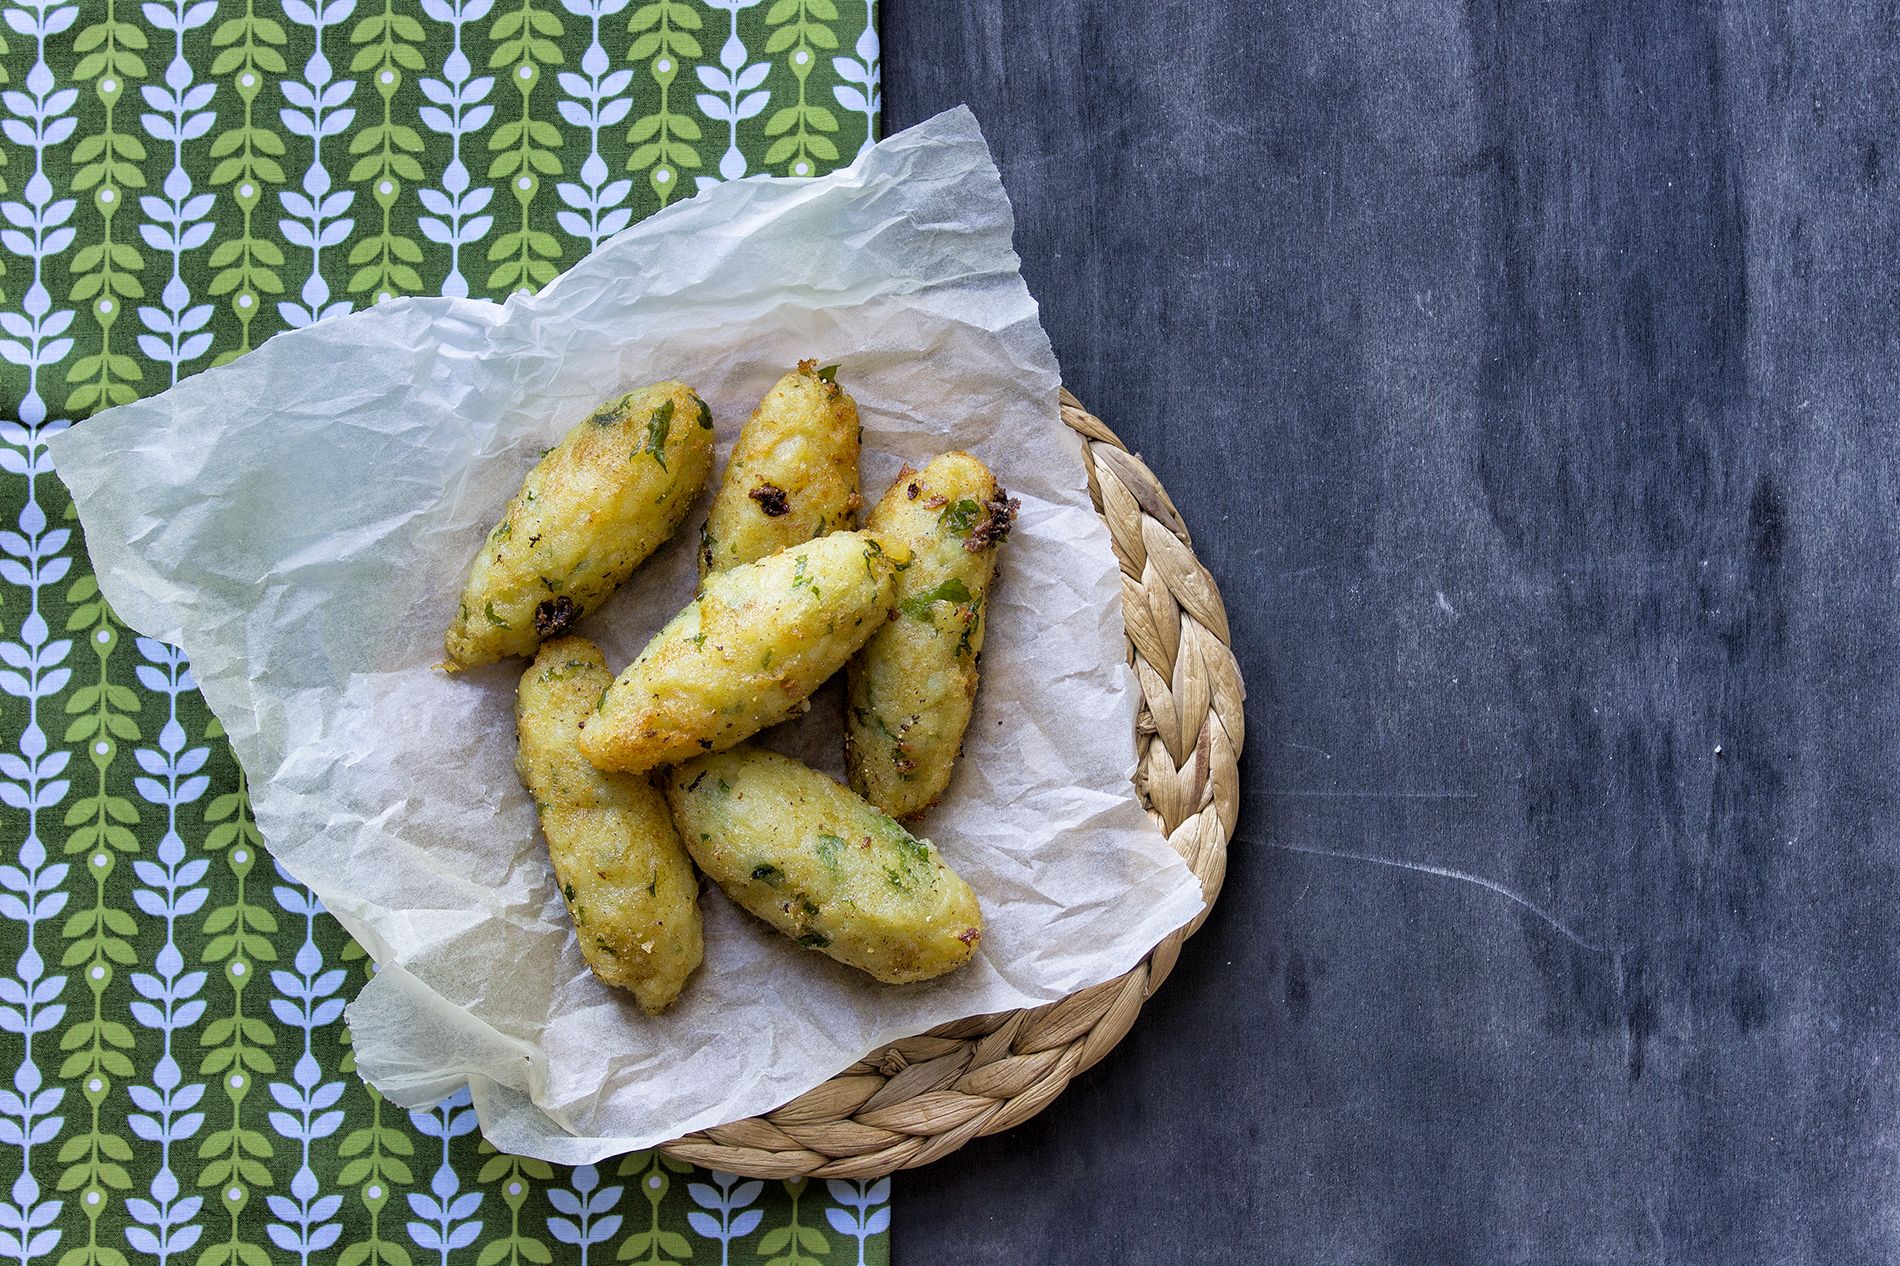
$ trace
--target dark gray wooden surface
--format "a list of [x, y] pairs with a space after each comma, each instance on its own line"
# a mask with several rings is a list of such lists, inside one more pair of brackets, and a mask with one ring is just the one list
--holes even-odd
[[1900, 318], [1900, 16], [1867, 0], [1581, 3], [886, 0], [889, 126], [968, 101], [983, 121], [1016, 203], [1024, 265], [1072, 387], [1151, 461], [1181, 505], [1226, 596], [1250, 692], [1243, 814], [1223, 902], [1123, 1046], [1033, 1122], [897, 1183], [899, 1263], [1891, 1262], [1900, 1236], [1896, 776]]

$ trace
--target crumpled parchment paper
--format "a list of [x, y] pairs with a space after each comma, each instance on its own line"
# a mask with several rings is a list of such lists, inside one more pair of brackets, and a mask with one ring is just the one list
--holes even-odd
[[[424, 1106], [468, 1083], [488, 1139], [507, 1151], [578, 1164], [775, 1107], [887, 1041], [962, 1016], [1042, 1003], [1119, 974], [1202, 907], [1197, 882], [1138, 807], [1131, 784], [1137, 690], [1124, 656], [1120, 582], [1105, 528], [1089, 506], [1078, 442], [1058, 420], [1058, 370], [1011, 246], [1012, 212], [973, 116], [960, 108], [880, 143], [847, 169], [818, 180], [751, 179], [717, 186], [621, 233], [532, 298], [405, 298], [277, 337], [243, 358], [53, 436], [48, 449], [75, 497], [104, 595], [131, 628], [181, 646], [249, 776], [257, 823], [272, 852], [373, 954], [379, 971], [348, 1010], [359, 1071], [398, 1105]], [[713, 407], [723, 454], [765, 389], [802, 356], [833, 362], [862, 409], [866, 501], [880, 495], [899, 467], [959, 446], [982, 456], [1023, 506], [992, 603], [982, 691], [955, 782], [921, 826], [980, 894], [987, 925], [977, 961], [939, 982], [891, 989], [792, 945], [708, 892], [705, 963], [672, 1011], [652, 1019], [586, 972], [513, 762], [512, 695], [523, 660], [453, 677], [437, 671], [442, 634], [473, 552], [539, 453], [603, 398], [667, 376], [693, 383]], [[691, 596], [701, 506], [682, 532], [581, 628], [621, 665]], [[838, 772], [841, 722], [835, 682], [808, 717], [765, 740]]]

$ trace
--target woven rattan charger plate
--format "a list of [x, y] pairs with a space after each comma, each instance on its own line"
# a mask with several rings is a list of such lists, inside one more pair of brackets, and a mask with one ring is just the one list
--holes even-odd
[[1172, 970], [1182, 943], [1198, 929], [1219, 892], [1238, 807], [1238, 761], [1243, 739], [1243, 687], [1223, 605], [1212, 579], [1193, 553], [1189, 532], [1167, 493], [1146, 465], [1066, 390], [1061, 395], [1062, 420], [1081, 436], [1092, 501], [1108, 525], [1123, 575], [1123, 608], [1131, 658], [1144, 700], [1137, 721], [1137, 787], [1144, 805], [1201, 882], [1208, 909], [1164, 939], [1129, 973], [1046, 1006], [961, 1020], [891, 1044], [774, 1111], [691, 1134], [662, 1146], [666, 1154], [707, 1167], [760, 1178], [821, 1177], [867, 1179], [938, 1160], [974, 1138], [1016, 1126], [1049, 1105], [1073, 1077], [1102, 1059], [1131, 1027], [1142, 1005]]

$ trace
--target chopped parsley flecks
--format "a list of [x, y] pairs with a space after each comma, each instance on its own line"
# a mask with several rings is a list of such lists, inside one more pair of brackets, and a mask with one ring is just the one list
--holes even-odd
[[663, 470], [667, 469], [664, 450], [675, 408], [675, 402], [669, 398], [653, 410], [648, 421], [644, 451], [653, 457]]
[[885, 839], [911, 858], [920, 861], [929, 861], [932, 855], [931, 845], [927, 841], [919, 840], [894, 821], [890, 820], [883, 824]]
[[795, 590], [802, 588], [810, 591], [815, 600], [822, 597], [821, 591], [808, 574], [808, 556], [800, 554], [795, 560], [794, 573], [791, 587]]
[[982, 514], [982, 507], [974, 500], [965, 498], [949, 504], [942, 511], [939, 517], [939, 528], [961, 537], [966, 536], [973, 530]]
[[624, 396], [604, 404], [591, 414], [589, 419], [594, 425], [604, 428], [613, 426], [625, 420], [628, 412], [632, 397]]
[[933, 623], [932, 606], [937, 602], [966, 603], [971, 600], [971, 593], [960, 578], [950, 577], [930, 589], [903, 600], [899, 604], [900, 610], [906, 615], [925, 624]]
[[980, 609], [971, 606], [955, 652], [959, 657], [973, 652], [973, 640], [977, 633], [981, 619]]

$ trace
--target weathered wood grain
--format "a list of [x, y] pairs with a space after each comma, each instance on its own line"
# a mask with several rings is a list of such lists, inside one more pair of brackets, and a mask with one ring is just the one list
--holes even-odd
[[884, 10], [890, 127], [967, 100], [982, 118], [1017, 204], [1019, 248], [1071, 387], [1152, 462], [1221, 586], [1250, 689], [1243, 815], [1221, 904], [1127, 1040], [1038, 1118], [898, 1181], [897, 1260], [908, 1262], [1851, 1262], [1892, 1260], [1899, 1203], [1891, 1062], [1900, 1052], [1896, 692], [1900, 542], [1900, 216], [1890, 172], [1900, 141], [1900, 16], [1875, 3], [1119, 3], [893, 3]]

